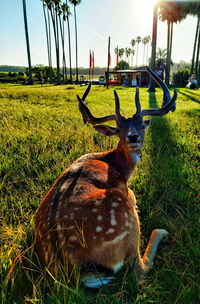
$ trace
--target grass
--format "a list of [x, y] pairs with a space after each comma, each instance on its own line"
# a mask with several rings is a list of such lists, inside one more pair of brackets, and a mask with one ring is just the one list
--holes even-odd
[[[162, 242], [156, 256], [154, 268], [143, 285], [136, 287], [133, 283], [131, 270], [124, 269], [118, 274], [115, 282], [110, 286], [105, 287], [97, 292], [87, 290], [80, 284], [78, 271], [74, 269], [77, 279], [76, 284], [64, 276], [58, 282], [42, 269], [33, 248], [34, 238], [34, 215], [42, 199], [55, 180], [69, 164], [83, 154], [111, 149], [117, 144], [117, 138], [105, 138], [95, 132], [91, 126], [85, 126], [77, 107], [76, 94], [82, 95], [86, 87], [66, 86], [35, 85], [29, 87], [10, 84], [0, 85], [0, 250], [0, 269], [1, 303], [133, 303], [200, 303], [200, 295], [199, 257], [200, 251], [200, 151], [200, 90], [192, 91], [188, 89], [178, 89], [177, 111], [164, 117], [153, 117], [147, 133], [141, 158], [129, 184], [136, 193], [140, 214], [142, 238], [141, 245], [143, 251], [152, 230], [156, 228], [163, 228], [169, 231], [169, 237]], [[94, 85], [86, 101], [96, 116], [114, 112], [114, 103], [113, 88], [108, 89]], [[122, 114], [129, 116], [135, 112], [134, 97], [135, 89], [118, 87], [116, 89], [120, 97]], [[143, 108], [160, 106], [162, 102], [162, 93], [159, 88], [154, 95], [143, 88], [140, 92], [140, 97]]]

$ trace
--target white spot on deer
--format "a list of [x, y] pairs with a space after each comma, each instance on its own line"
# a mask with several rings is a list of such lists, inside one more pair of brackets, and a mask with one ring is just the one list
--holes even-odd
[[115, 230], [116, 229], [110, 228], [109, 228], [106, 233], [107, 234], [113, 233]]
[[102, 216], [100, 215], [98, 215], [97, 218], [98, 221], [101, 221], [102, 220]]
[[122, 198], [118, 197], [117, 199], [118, 201], [122, 201]]
[[78, 211], [79, 209], [79, 207], [76, 207], [75, 209], [74, 207], [74, 211]]
[[131, 227], [130, 223], [127, 221], [125, 223], [125, 227]]
[[63, 183], [60, 189], [60, 193], [61, 192], [65, 191], [68, 187], [69, 184], [67, 180], [66, 182]]
[[96, 239], [96, 236], [94, 234], [93, 239]]
[[98, 232], [102, 231], [102, 227], [98, 226], [96, 228], [96, 232]]
[[125, 219], [126, 218], [128, 218], [128, 213], [126, 211], [124, 214]]
[[129, 234], [131, 232], [128, 231], [127, 231], [123, 232], [123, 233], [112, 240], [111, 241], [107, 241], [103, 242], [103, 246], [104, 244], [105, 246], [114, 244], [121, 240], [125, 238], [125, 236]]
[[101, 204], [101, 201], [96, 201], [95, 204], [97, 206]]
[[114, 215], [115, 213], [114, 209], [111, 209], [110, 212], [111, 215]]
[[97, 208], [93, 208], [92, 211], [92, 212], [96, 212], [97, 210]]
[[119, 205], [119, 203], [113, 202], [111, 206], [114, 207], [118, 207]]
[[112, 226], [115, 226], [117, 223], [114, 216], [111, 217], [111, 222], [110, 222]]

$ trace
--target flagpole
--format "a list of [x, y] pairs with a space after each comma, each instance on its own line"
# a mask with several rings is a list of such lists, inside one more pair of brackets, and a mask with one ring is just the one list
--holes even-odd
[[107, 90], [109, 86], [109, 70], [110, 56], [110, 37], [109, 35], [108, 44], [108, 58], [107, 73]]
[[89, 52], [89, 82], [90, 80], [90, 75], [91, 61], [91, 49]]
[[92, 80], [93, 82], [94, 74], [94, 50], [92, 53]]

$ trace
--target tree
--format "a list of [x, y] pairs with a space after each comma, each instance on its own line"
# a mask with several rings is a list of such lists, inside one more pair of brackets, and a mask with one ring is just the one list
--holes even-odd
[[66, 5], [64, 2], [59, 8], [58, 12], [59, 20], [60, 30], [62, 46], [63, 63], [63, 74], [64, 82], [66, 83], [68, 82], [67, 77], [66, 59], [65, 56], [65, 36], [64, 23], [66, 20]]
[[49, 63], [49, 71], [50, 83], [54, 82], [53, 81], [52, 61], [51, 44], [51, 31], [50, 20], [49, 11], [47, 7], [47, 4], [42, 0], [43, 4], [43, 11], [45, 23], [46, 36], [47, 42], [48, 61]]
[[54, 36], [56, 55], [57, 74], [57, 84], [59, 84], [61, 83], [60, 76], [60, 45], [59, 41], [60, 41], [58, 18], [59, 19], [58, 13], [59, 15], [60, 1], [61, 0], [42, 0], [47, 4], [48, 10], [49, 8], [52, 23], [53, 27]]
[[22, 0], [23, 7], [24, 21], [25, 33], [27, 49], [28, 64], [29, 68], [29, 76], [30, 82], [31, 84], [33, 80], [32, 77], [32, 73], [31, 62], [30, 47], [29, 43], [28, 26], [27, 20], [26, 5], [26, 0]]
[[121, 70], [125, 70], [130, 68], [128, 63], [126, 61], [122, 60], [119, 62], [119, 68], [117, 69]]
[[143, 64], [144, 66], [145, 56], [145, 51], [148, 39], [147, 41], [147, 37], [144, 37], [142, 40], [143, 46], [144, 44], [143, 55]]
[[164, 49], [158, 48], [158, 51], [156, 53], [156, 65], [158, 68], [162, 68], [166, 69], [167, 57], [167, 49]]
[[160, 10], [159, 15], [161, 20], [163, 21], [167, 21], [168, 30], [167, 33], [167, 53], [166, 72], [166, 76], [165, 81], [166, 85], [169, 85], [170, 71], [170, 66], [172, 49], [173, 31], [173, 23], [176, 23], [182, 21], [186, 16], [187, 15], [183, 5], [177, 2], [171, 2], [169, 1], [165, 2], [161, 1], [159, 5], [160, 6]]
[[136, 43], [136, 41], [137, 40], [133, 39], [131, 41], [132, 52], [131, 50], [132, 57], [131, 55], [131, 66], [133, 66], [133, 55], [135, 54], [134, 47]]
[[74, 11], [75, 27], [75, 33], [76, 49], [76, 82], [78, 85], [78, 44], [77, 29], [76, 11], [76, 6], [81, 3], [81, 0], [69, 0], [71, 4], [72, 3], [74, 6]]
[[66, 1], [66, 9], [65, 7], [66, 11], [67, 22], [68, 32], [68, 41], [69, 57], [70, 73], [70, 81], [71, 85], [73, 81], [72, 78], [72, 70], [71, 55], [71, 38], [70, 31], [69, 16], [71, 15], [70, 8], [68, 5], [68, 4], [67, 0]]
[[139, 48], [139, 44], [141, 41], [142, 40], [140, 36], [139, 35], [136, 39], [137, 45], [137, 49], [136, 62], [136, 67], [138, 64], [138, 54]]
[[129, 62], [129, 58], [131, 54], [131, 50], [132, 52], [131, 48], [125, 48], [125, 53], [128, 64]]
[[151, 41], [151, 37], [148, 35], [146, 38], [147, 44], [146, 57], [146, 64], [148, 64], [148, 50], [149, 44]]
[[122, 58], [124, 54], [125, 51], [124, 48], [120, 48], [119, 51], [119, 58]]

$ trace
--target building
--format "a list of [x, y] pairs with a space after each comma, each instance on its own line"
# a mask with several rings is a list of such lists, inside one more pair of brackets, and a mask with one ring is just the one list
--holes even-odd
[[[134, 87], [138, 85], [142, 87], [148, 87], [148, 86], [150, 82], [150, 77], [144, 65], [144, 67], [140, 67], [132, 69], [124, 70], [113, 70], [109, 71], [109, 84], [114, 85], [123, 85], [129, 87]], [[155, 70], [155, 72], [163, 81], [164, 75], [164, 70], [160, 68]], [[107, 78], [107, 72], [106, 70], [105, 74], [106, 80]]]

